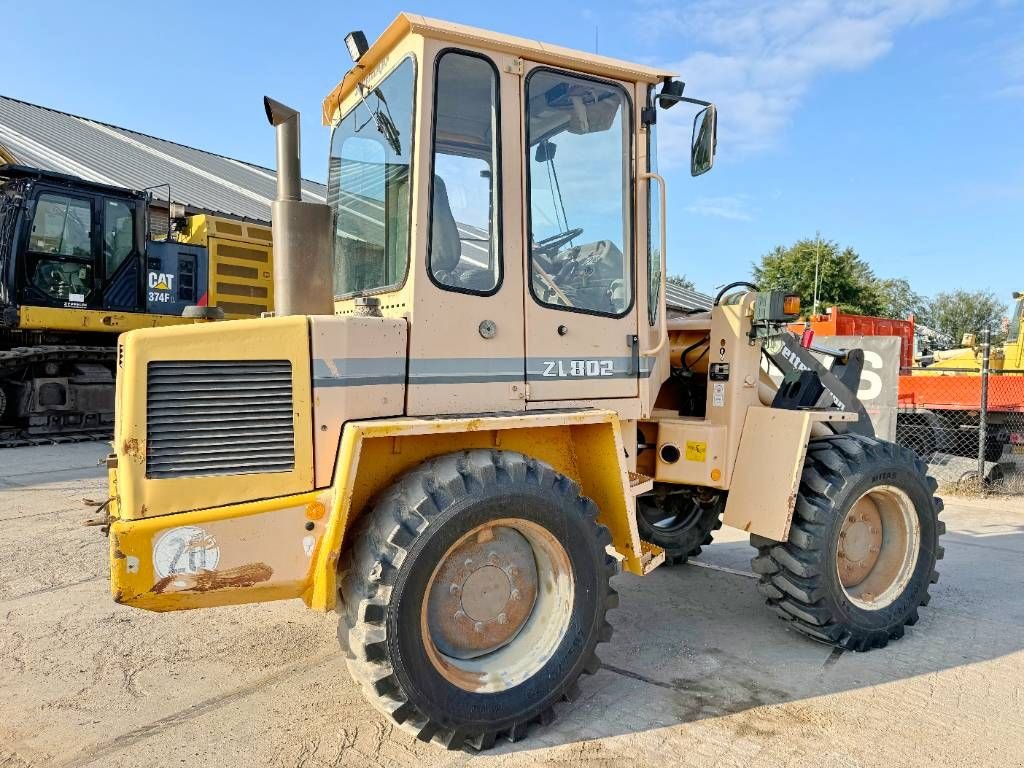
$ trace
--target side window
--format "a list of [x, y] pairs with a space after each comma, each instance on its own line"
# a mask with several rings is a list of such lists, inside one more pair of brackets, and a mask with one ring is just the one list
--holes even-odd
[[31, 231], [29, 247], [31, 251], [43, 254], [91, 258], [91, 238], [92, 220], [91, 203], [87, 200], [45, 193], [38, 197]]
[[[655, 181], [648, 179], [647, 187], [648, 221], [647, 235], [648, 309], [649, 326], [655, 326], [658, 320], [660, 284], [663, 278], [661, 274], [660, 203]], [[647, 138], [647, 171], [653, 173], [658, 173], [657, 156], [657, 122], [648, 125]], [[654, 87], [650, 87], [648, 93], [648, 103], [656, 107]]]
[[358, 85], [360, 100], [335, 128], [332, 136], [328, 175], [328, 201], [333, 213], [334, 249], [334, 291], [336, 296], [349, 296], [395, 288], [403, 282], [409, 263], [410, 199], [415, 66], [412, 58], [406, 58], [375, 89]]
[[625, 90], [618, 85], [539, 68], [530, 74], [526, 83], [528, 202], [530, 225], [531, 291], [540, 303], [557, 308], [615, 316], [624, 315], [632, 304], [632, 228], [630, 104]]
[[178, 254], [178, 301], [196, 302], [196, 285], [195, 281], [196, 277], [195, 272], [196, 258], [194, 254]]
[[430, 273], [437, 284], [458, 291], [487, 294], [493, 292], [500, 282], [500, 223], [497, 71], [491, 62], [477, 55], [448, 51], [439, 56], [435, 84], [432, 197], [429, 260]]
[[124, 259], [131, 253], [134, 243], [134, 209], [123, 201], [111, 200], [107, 199], [104, 204], [103, 239], [105, 274], [107, 278], [113, 275]]

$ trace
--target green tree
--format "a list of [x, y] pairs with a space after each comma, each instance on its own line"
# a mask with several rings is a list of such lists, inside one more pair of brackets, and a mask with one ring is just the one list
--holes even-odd
[[913, 290], [908, 280], [901, 278], [892, 278], [878, 281], [878, 287], [883, 303], [882, 316], [891, 318], [905, 319], [912, 313], [917, 321], [929, 325], [928, 308], [928, 299]]
[[969, 333], [979, 335], [984, 328], [988, 328], [993, 332], [992, 341], [997, 342], [1002, 341], [1002, 321], [1006, 311], [1006, 306], [993, 292], [956, 290], [951, 292], [937, 294], [928, 304], [929, 325], [936, 330], [949, 336], [955, 346], [959, 345], [964, 334]]
[[684, 275], [669, 275], [667, 278], [667, 283], [675, 285], [681, 288], [693, 291], [695, 290], [695, 286], [693, 282]]
[[779, 246], [762, 256], [760, 264], [752, 264], [753, 280], [762, 289], [781, 289], [793, 291], [800, 295], [805, 315], [813, 310], [816, 253], [820, 246], [819, 275], [819, 310], [835, 305], [848, 312], [867, 315], [878, 315], [884, 310], [884, 300], [877, 280], [870, 268], [851, 247], [841, 249], [835, 241], [803, 239], [788, 248]]

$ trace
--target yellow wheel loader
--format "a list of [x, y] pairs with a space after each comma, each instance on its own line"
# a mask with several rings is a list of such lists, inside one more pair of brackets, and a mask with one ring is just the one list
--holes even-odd
[[[581, 676], [598, 671], [597, 646], [612, 636], [606, 615], [619, 601], [610, 579], [619, 569], [640, 576], [691, 553], [720, 522], [747, 531], [759, 553], [752, 563], [769, 606], [799, 632], [845, 649], [868, 650], [900, 637], [928, 599], [943, 531], [934, 484], [912, 453], [876, 438], [855, 393], [863, 356], [858, 350], [811, 353], [784, 328], [800, 313], [796, 298], [743, 285], [727, 286], [711, 310], [670, 320], [665, 307], [665, 183], [656, 171], [656, 127], [665, 109], [696, 103], [690, 171], [696, 176], [712, 167], [717, 110], [683, 94], [683, 83], [659, 69], [403, 13], [371, 47], [360, 32], [346, 38], [355, 65], [324, 101], [323, 119], [331, 128], [328, 205], [300, 200], [297, 112], [267, 98], [267, 118], [277, 127], [279, 187], [273, 210], [276, 317], [129, 332], [120, 337], [114, 453], [109, 459], [111, 584], [116, 602], [156, 612], [299, 597], [314, 610], [337, 612], [341, 650], [371, 703], [422, 739], [481, 749], [550, 721], [559, 702], [575, 698]], [[778, 387], [767, 371], [772, 364], [786, 373]]]

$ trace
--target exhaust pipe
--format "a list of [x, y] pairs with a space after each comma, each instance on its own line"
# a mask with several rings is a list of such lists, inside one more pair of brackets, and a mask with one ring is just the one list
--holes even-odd
[[268, 97], [264, 97], [264, 106], [268, 120], [276, 129], [277, 195], [271, 206], [272, 218], [274, 302], [275, 316], [300, 315], [334, 315], [333, 294], [331, 223], [330, 207], [325, 204], [305, 202], [301, 198], [301, 174], [299, 144], [299, 112]]

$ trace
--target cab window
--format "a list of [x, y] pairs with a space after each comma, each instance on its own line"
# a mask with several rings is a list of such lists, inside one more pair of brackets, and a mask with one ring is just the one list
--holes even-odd
[[27, 272], [31, 286], [55, 302], [85, 304], [90, 298], [94, 289], [94, 276], [91, 245], [92, 211], [90, 200], [50, 193], [41, 193], [37, 200], [29, 236]]
[[1017, 299], [1016, 307], [1012, 318], [1009, 324], [1007, 340], [1008, 343], [1014, 343], [1018, 342], [1020, 338], [1020, 334], [1022, 318], [1022, 308], [1024, 308], [1024, 298]]
[[429, 267], [433, 280], [444, 288], [462, 292], [487, 294], [495, 290], [500, 280], [499, 208], [498, 129], [498, 78], [496, 68], [489, 60], [474, 54], [449, 51], [441, 54], [437, 63], [433, 147], [433, 164]]
[[408, 57], [374, 88], [359, 85], [359, 100], [333, 130], [328, 179], [328, 200], [332, 209], [334, 241], [334, 293], [341, 297], [393, 289], [404, 281], [409, 261], [410, 201], [415, 64]]
[[529, 75], [526, 85], [528, 193], [530, 229], [531, 291], [540, 303], [560, 309], [621, 317], [632, 306], [631, 169], [630, 105], [626, 92], [619, 85], [539, 68]]
[[38, 198], [30, 236], [30, 250], [37, 253], [66, 256], [91, 257], [91, 243], [90, 236], [92, 224], [91, 203], [87, 200], [45, 193]]
[[105, 273], [107, 278], [113, 275], [125, 258], [132, 252], [134, 245], [134, 213], [133, 208], [123, 201], [111, 200], [107, 199], [104, 205], [104, 223], [103, 238]]

